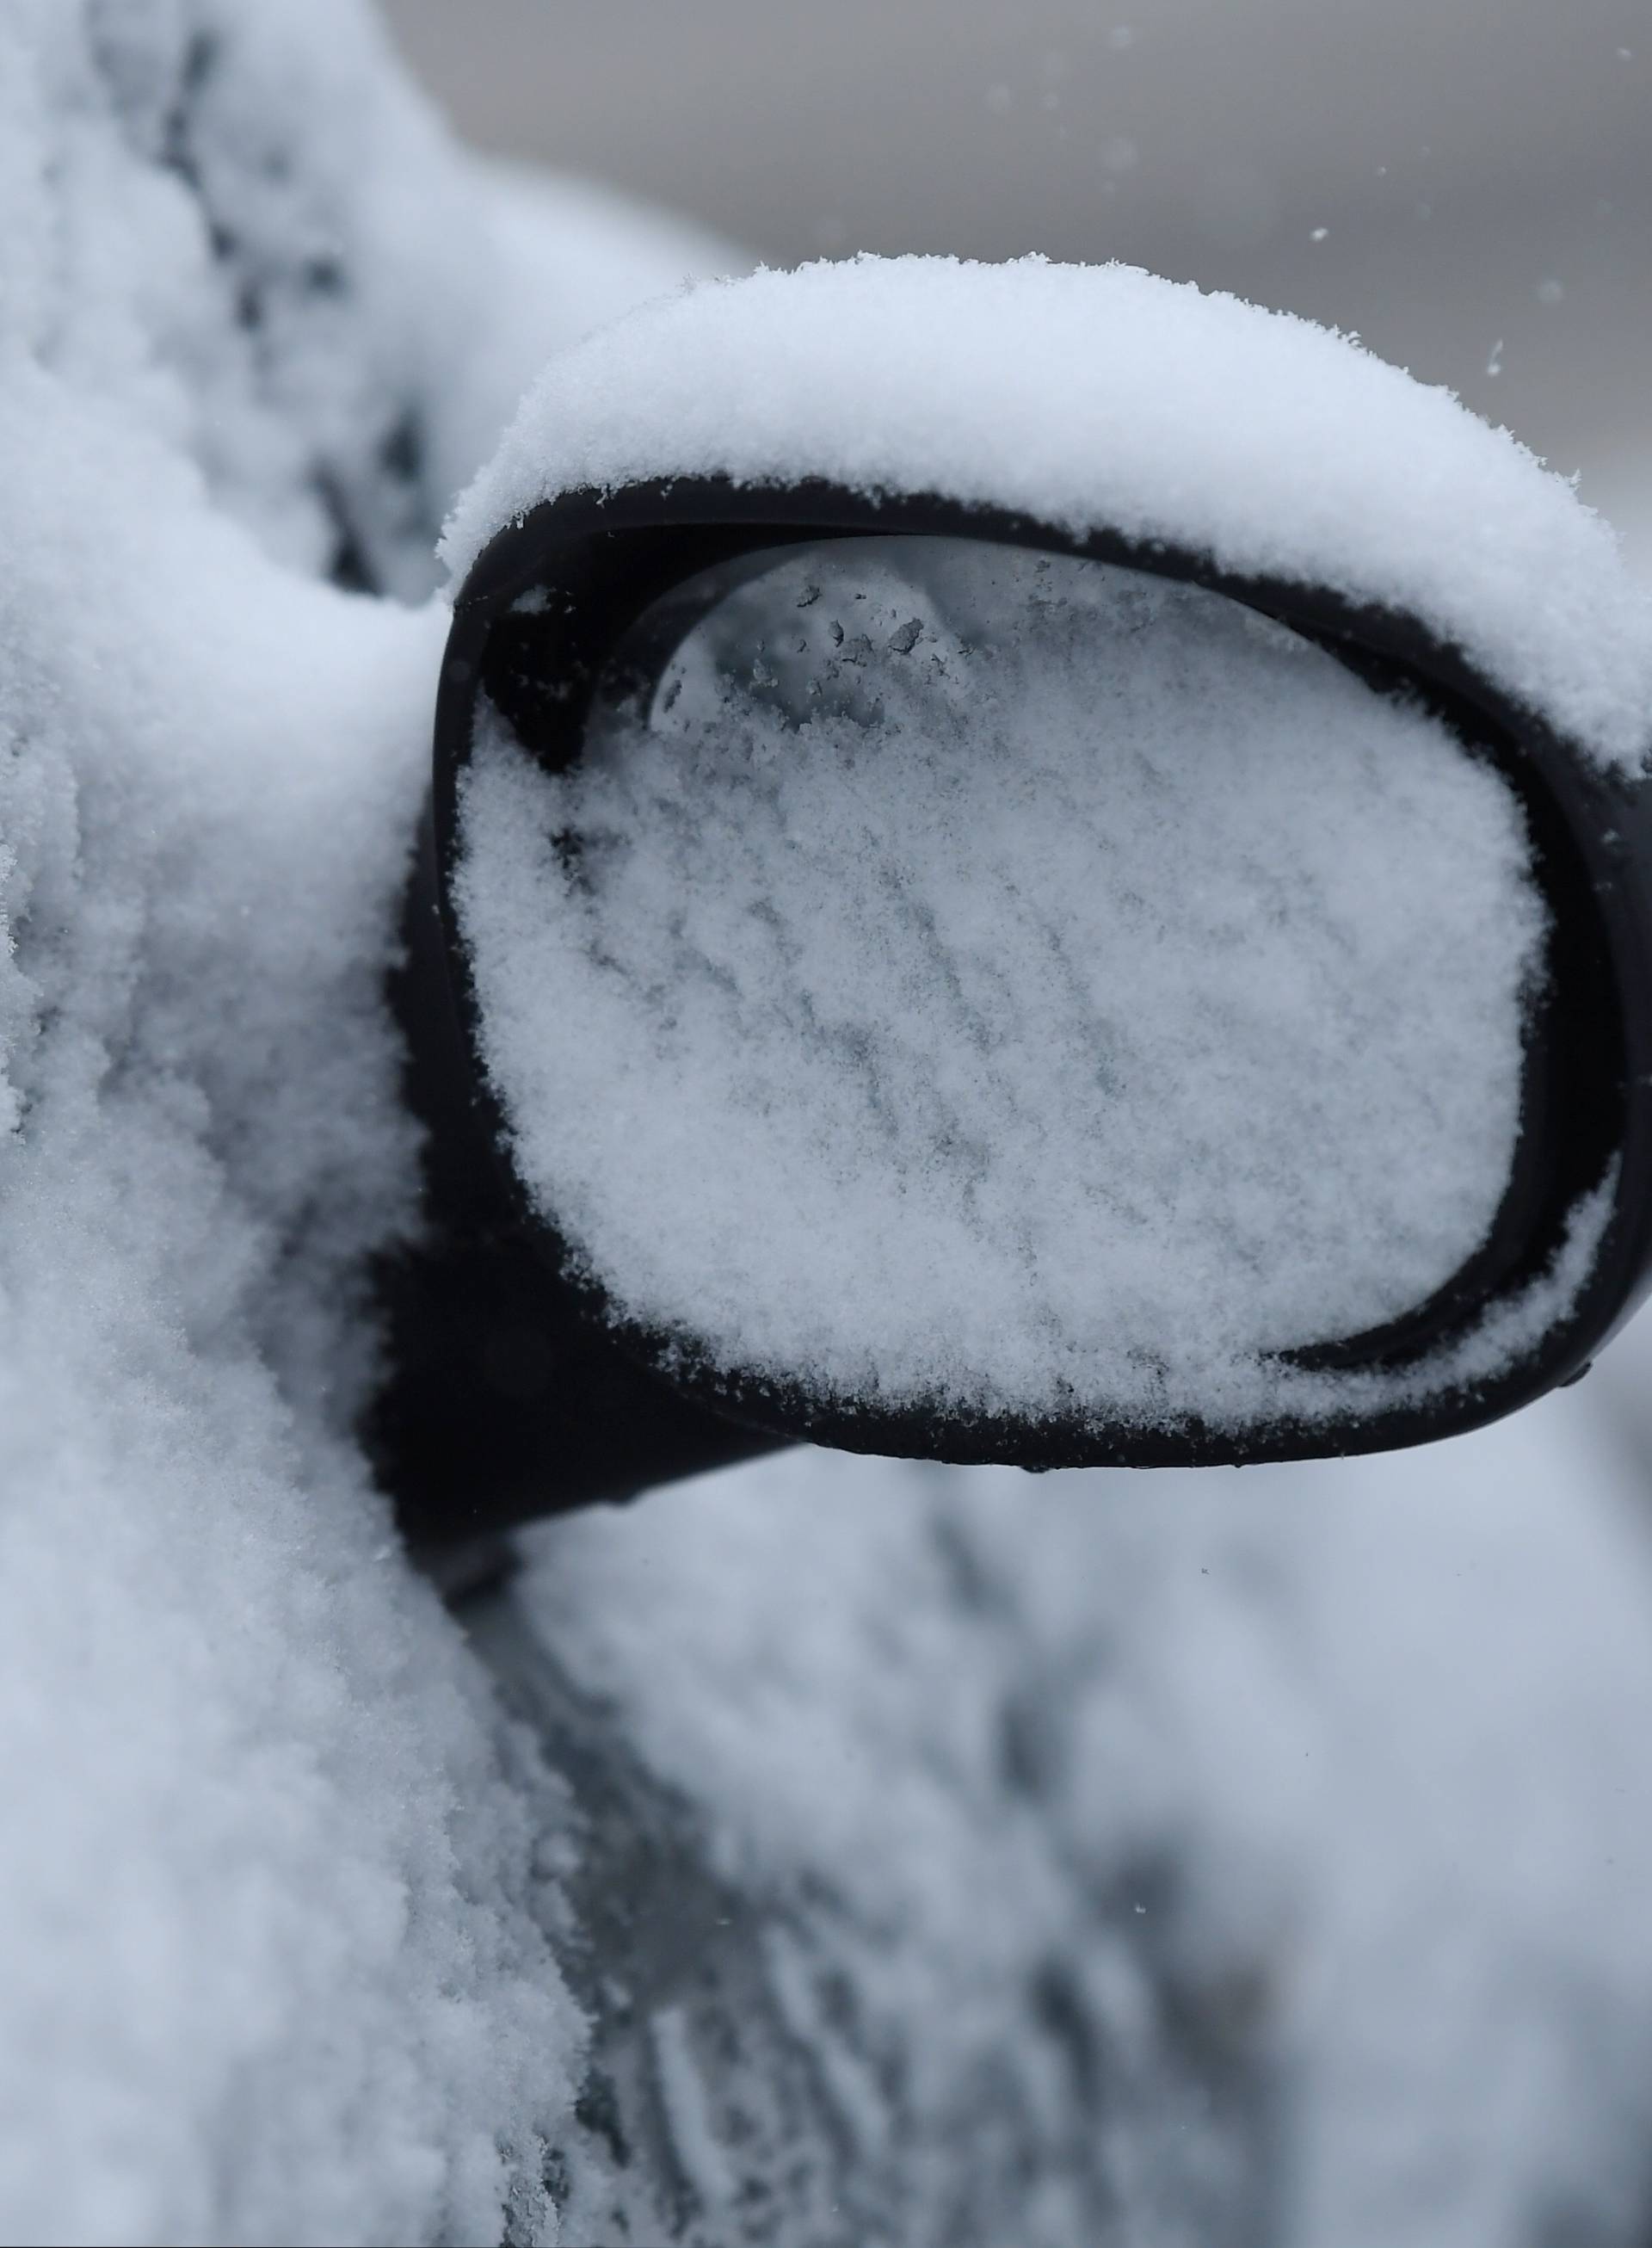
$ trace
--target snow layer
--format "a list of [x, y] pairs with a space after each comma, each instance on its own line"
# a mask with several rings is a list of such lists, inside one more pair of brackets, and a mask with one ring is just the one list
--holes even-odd
[[[984, 2074], [1007, 2108], [1045, 2050], [1026, 2010], [1041, 1973], [1067, 1978], [1105, 2088], [1172, 2017], [1263, 2077], [1278, 2068], [1276, 2199], [1235, 2235], [1279, 2248], [1520, 2248], [1642, 2240], [1652, 2072], [1652, 1775], [1645, 1752], [1652, 1684], [1643, 1482], [1619, 1453], [1585, 1386], [1484, 1434], [1402, 1457], [1222, 1473], [1019, 1476], [800, 1454], [536, 1531], [528, 1601], [543, 1639], [666, 1778], [707, 1807], [723, 1861], [756, 1895], [797, 1884], [834, 1969], [862, 2012], [864, 2050], [905, 2093], [898, 2120], [916, 2169], [966, 2167], [978, 2123], [963, 2087]], [[1111, 2236], [1097, 2214], [1061, 2202], [1073, 2175], [1053, 2162], [1040, 2197], [980, 2237], [1066, 2244]], [[1191, 2170], [1210, 2152], [1198, 2121], [1178, 2116], [1180, 2156]], [[903, 2241], [947, 2240], [915, 2216]], [[832, 2008], [822, 2005], [816, 2044], [830, 2052]]]
[[[0, 2225], [10, 2238], [483, 2240], [554, 2238], [553, 2155], [584, 2046], [558, 1968], [582, 1952], [556, 1895], [569, 1817], [540, 1749], [505, 1726], [455, 1629], [406, 1570], [345, 1429], [372, 1357], [358, 1319], [360, 1257], [408, 1222], [413, 1174], [380, 992], [442, 625], [325, 587], [318, 572], [418, 589], [429, 526], [550, 329], [583, 327], [495, 259], [568, 274], [579, 265], [454, 161], [348, 0], [0, 0], [0, 838], [10, 942], [0, 972], [6, 1135], [0, 1150]], [[798, 2028], [873, 2135], [889, 2110], [888, 2080], [838, 2065], [821, 2013], [862, 2006], [910, 2066], [923, 2129], [884, 2149], [920, 2205], [904, 2238], [958, 2239], [947, 2194], [984, 2172], [1027, 2204], [992, 2238], [1086, 2241], [1054, 2162], [1030, 2192], [997, 2136], [1006, 2083], [1039, 2087], [1074, 2145], [1096, 2135], [1082, 2032], [1130, 2053], [1150, 2036], [1156, 1982], [1097, 1936], [1097, 1885], [1123, 1878], [1130, 1926], [1170, 1927], [1167, 1998], [1223, 2037], [1261, 2012], [1302, 2067], [1286, 2118], [1298, 2240], [1364, 2246], [1634, 2236], [1625, 2184], [1646, 2142], [1648, 1594], [1611, 1464], [1589, 1443], [1586, 1392], [1449, 1456], [1247, 1484], [954, 1477], [809, 1456], [549, 1536], [533, 1583], [543, 1628], [747, 1879], [794, 1883], [805, 1926], [841, 1894], [854, 1925]], [[1036, 2043], [1027, 2008], [1061, 1939], [1086, 1999]], [[670, 278], [667, 237], [633, 266]]]
[[[429, 704], [445, 621], [318, 582], [428, 583], [433, 523], [520, 392], [546, 327], [582, 315], [541, 302], [513, 343], [521, 283], [471, 216], [499, 208], [399, 82], [370, 18], [341, 1], [0, 0], [0, 2232], [12, 2240], [495, 2240], [510, 2196], [522, 2238], [554, 2235], [541, 2155], [572, 2100], [584, 2031], [543, 1933], [563, 1795], [500, 1717], [485, 1678], [404, 1559], [349, 1429], [373, 1364], [362, 1260], [411, 1223], [416, 1170], [381, 986], [427, 759]], [[660, 281], [677, 271], [668, 238], [637, 262]]]
[[1652, 607], [1625, 572], [1611, 531], [1514, 441], [1337, 334], [1129, 268], [864, 258], [699, 288], [642, 309], [556, 363], [528, 397], [502, 449], [457, 510], [443, 551], [456, 578], [499, 526], [557, 491], [720, 472], [742, 483], [785, 484], [812, 474], [873, 495], [939, 492], [1082, 531], [1096, 525], [1206, 552], [1225, 570], [1328, 586], [1350, 599], [1410, 612], [1608, 766], [1637, 769], [1652, 742]]
[[617, 1308], [651, 1328], [692, 1336], [725, 1367], [802, 1381], [811, 1393], [1041, 1415], [1062, 1408], [1130, 1422], [1268, 1408], [1257, 1356], [1383, 1324], [1441, 1288], [1485, 1237], [1505, 1183], [1519, 1126], [1522, 1015], [1543, 925], [1518, 807], [1508, 788], [1420, 709], [1381, 696], [1328, 655], [1219, 597], [1120, 570], [945, 543], [871, 541], [807, 550], [727, 591], [677, 650], [648, 700], [597, 713], [580, 762], [553, 777], [486, 719], [466, 784], [458, 901], [474, 973], [485, 1048], [525, 1177]]

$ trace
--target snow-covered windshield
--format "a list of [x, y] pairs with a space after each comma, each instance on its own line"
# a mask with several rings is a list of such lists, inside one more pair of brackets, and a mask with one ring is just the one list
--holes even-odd
[[[577, 764], [551, 774], [487, 710], [467, 792], [463, 904], [489, 1058], [531, 1187], [617, 1306], [634, 1319], [702, 1338], [722, 1364], [803, 1381], [810, 1389], [1048, 1413], [1066, 1402], [1132, 1420], [1255, 1408], [1254, 1358], [1388, 1323], [1440, 1289], [1485, 1238], [1507, 1179], [1519, 1121], [1522, 1006], [1539, 971], [1543, 922], [1521, 813], [1509, 785], [1415, 701], [1379, 691], [1311, 642], [1222, 595], [1116, 566], [964, 540], [881, 538], [803, 547], [680, 590], [615, 656]], [[639, 689], [638, 664], [688, 627]]]

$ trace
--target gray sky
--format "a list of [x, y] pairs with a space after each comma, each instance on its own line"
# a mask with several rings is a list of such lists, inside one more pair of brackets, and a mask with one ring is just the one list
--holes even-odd
[[1625, 455], [1652, 453], [1652, 0], [843, 0], [807, 8], [776, 0], [389, 0], [386, 12], [414, 64], [470, 138], [661, 198], [741, 236], [778, 262], [860, 248], [1127, 258], [1344, 325], [1428, 379], [1446, 380], [1604, 497]]

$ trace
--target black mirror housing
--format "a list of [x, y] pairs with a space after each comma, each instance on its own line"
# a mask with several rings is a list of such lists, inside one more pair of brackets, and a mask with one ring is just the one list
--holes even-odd
[[[465, 1529], [627, 1492], [787, 1442], [1029, 1468], [1232, 1464], [1397, 1449], [1483, 1426], [1578, 1376], [1652, 1285], [1652, 805], [1629, 760], [1603, 759], [1435, 618], [1331, 585], [1241, 566], [1199, 545], [1102, 521], [1058, 524], [1021, 509], [930, 490], [864, 489], [823, 474], [770, 481], [689, 473], [560, 490], [506, 522], [476, 555], [458, 597], [439, 692], [433, 791], [408, 910], [408, 963], [397, 998], [413, 1046], [412, 1097], [431, 1131], [432, 1244], [387, 1279], [399, 1377], [382, 1404], [377, 1449], [416, 1534], [435, 1540]], [[1157, 1427], [1077, 1411], [1027, 1416], [813, 1395], [802, 1385], [720, 1363], [681, 1333], [652, 1330], [611, 1301], [519, 1178], [487, 1063], [454, 894], [462, 785], [483, 698], [548, 770], [578, 760], [592, 694], [611, 652], [647, 608], [707, 568], [790, 545], [869, 537], [965, 539], [1109, 564], [1217, 593], [1314, 642], [1370, 682], [1418, 701], [1503, 778], [1524, 812], [1552, 933], [1546, 990], [1527, 1022], [1518, 1150], [1490, 1235], [1445, 1285], [1396, 1320], [1291, 1354], [1300, 1404], [1235, 1427], [1179, 1412]]]

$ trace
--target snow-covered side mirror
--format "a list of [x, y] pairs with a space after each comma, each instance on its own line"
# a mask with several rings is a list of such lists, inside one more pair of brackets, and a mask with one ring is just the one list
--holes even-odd
[[1639, 771], [1652, 689], [1646, 624], [1601, 528], [1513, 445], [1336, 338], [1125, 272], [860, 263], [701, 292], [625, 324], [550, 378], [467, 506], [405, 1000], [456, 1295], [403, 1294], [398, 1480], [428, 1535], [448, 1505], [513, 1515], [614, 1493], [780, 1441], [1032, 1466], [1239, 1463], [1393, 1448], [1479, 1426], [1575, 1376], [1644, 1291], [1652, 1249], [1652, 825]]

